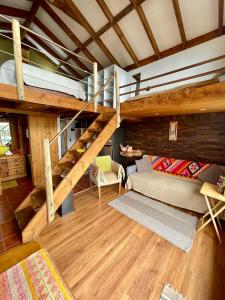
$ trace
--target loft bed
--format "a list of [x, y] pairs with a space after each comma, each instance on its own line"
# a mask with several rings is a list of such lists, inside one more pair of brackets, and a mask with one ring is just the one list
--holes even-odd
[[[13, 53], [8, 52], [0, 48], [0, 52], [13, 59], [5, 60], [0, 67], [0, 102], [7, 101], [20, 101], [19, 108], [25, 102], [37, 105], [48, 106], [65, 109], [78, 110], [85, 109], [85, 111], [96, 112], [112, 111], [114, 109], [103, 109], [99, 107], [102, 105], [97, 105], [97, 96], [110, 82], [112, 78], [104, 84], [101, 90], [97, 91], [97, 63], [89, 60], [81, 56], [27, 28], [22, 25], [15, 19], [12, 20], [2, 15], [0, 15], [6, 22], [10, 22], [12, 26], [12, 37], [8, 34], [0, 33], [1, 36], [12, 41], [13, 45]], [[54, 67], [49, 70], [38, 62], [33, 61], [23, 55], [22, 47], [32, 49], [48, 59]], [[82, 79], [82, 73], [91, 75], [93, 78], [92, 86], [94, 93], [93, 99], [87, 99], [83, 86], [89, 83]], [[30, 38], [27, 43], [21, 41], [21, 36], [25, 33], [29, 33], [29, 37], [33, 36], [51, 45], [46, 47], [51, 51], [48, 53], [40, 46], [35, 42], [33, 47]], [[78, 58], [86, 62], [81, 64], [85, 67], [83, 69], [72, 63], [67, 61], [72, 59], [76, 62]], [[53, 51], [52, 48], [58, 48], [60, 53], [64, 52], [67, 59], [62, 59], [60, 55]], [[90, 70], [90, 66], [86, 67], [89, 63], [93, 69], [93, 74]], [[10, 109], [10, 103], [5, 105]], [[74, 103], [71, 103], [71, 98], [73, 98]], [[85, 99], [89, 102], [84, 104]], [[0, 109], [5, 106], [0, 105]]]
[[[56, 91], [71, 95], [78, 99], [87, 100], [83, 89], [80, 83], [72, 79], [49, 71], [26, 63], [22, 63], [23, 76], [23, 80], [26, 85], [40, 88], [48, 90]], [[0, 83], [17, 86], [16, 73], [15, 60], [6, 60], [0, 67]]]

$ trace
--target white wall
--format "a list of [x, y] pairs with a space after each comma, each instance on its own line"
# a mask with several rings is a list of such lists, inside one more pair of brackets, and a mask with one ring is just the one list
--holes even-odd
[[[130, 76], [141, 72], [141, 79], [167, 72], [173, 70], [215, 57], [221, 55], [225, 54], [225, 35], [205, 43], [183, 51], [170, 56], [155, 62], [133, 70], [129, 72]], [[215, 69], [225, 66], [225, 59], [223, 59], [218, 61], [197, 67], [153, 80], [142, 83], [140, 87], [145, 87], [149, 85], [153, 85], [164, 82], [171, 81], [176, 79], [185, 77]], [[212, 74], [214, 75], [210, 75], [198, 78], [175, 84], [168, 85], [163, 87], [152, 89], [152, 91], [146, 91], [140, 92], [140, 94], [153, 93], [173, 88], [184, 85], [211, 79], [217, 74]], [[135, 85], [131, 87], [135, 90]]]

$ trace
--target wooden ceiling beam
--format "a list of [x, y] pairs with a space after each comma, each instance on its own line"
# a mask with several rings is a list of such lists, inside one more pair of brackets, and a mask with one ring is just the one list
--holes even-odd
[[56, 116], [59, 114], [43, 112], [39, 112], [31, 110], [20, 109], [16, 109], [10, 108], [0, 107], [0, 112], [11, 113], [21, 114], [37, 116]]
[[[218, 30], [214, 30], [205, 34], [187, 41], [186, 46], [186, 48], [190, 48], [203, 43], [211, 40], [220, 36], [218, 32]], [[160, 53], [160, 58], [164, 58], [174, 54], [178, 52], [183, 51], [183, 45], [182, 43], [165, 50]], [[139, 60], [140, 66], [142, 66], [151, 63], [157, 60], [158, 58], [154, 55], [152, 55], [140, 61]], [[132, 70], [136, 68], [135, 64], [133, 64], [126, 67], [125, 68], [126, 71], [128, 71]], [[225, 33], [225, 26], [223, 26], [222, 33], [223, 36]]]
[[[156, 114], [163, 115], [170, 115], [185, 114], [213, 112], [225, 111], [225, 81], [220, 83], [215, 83], [203, 86], [192, 87], [188, 87], [176, 90], [166, 91], [159, 93], [144, 96], [140, 99], [135, 100], [131, 101], [127, 101], [121, 104], [121, 115], [127, 114], [129, 116], [143, 117], [147, 117], [152, 116]], [[206, 108], [206, 111], [201, 111], [202, 107]]]
[[112, 26], [117, 34], [119, 38], [123, 44], [130, 56], [133, 60], [137, 67], [139, 66], [138, 58], [137, 57], [130, 44], [125, 36], [122, 31], [120, 27], [117, 22], [113, 22], [113, 16], [110, 10], [106, 4], [104, 0], [97, 0], [97, 2], [110, 23], [112, 24]]
[[0, 29], [3, 30], [12, 30], [12, 27], [11, 23], [1, 22], [0, 23]]
[[154, 51], [156, 56], [159, 58], [160, 58], [160, 52], [154, 36], [152, 32], [151, 28], [145, 14], [143, 9], [141, 5], [140, 6], [136, 0], [130, 0], [131, 3], [135, 9], [139, 17], [147, 35]]
[[[33, 21], [47, 36], [54, 42], [66, 48], [67, 48], [58, 38], [58, 37], [53, 34], [36, 16]], [[84, 70], [89, 72], [90, 71], [79, 59], [74, 56], [73, 55], [73, 59], [80, 68], [84, 69]]]
[[[74, 33], [63, 21], [53, 10], [47, 3], [48, 2], [43, 1], [41, 5], [42, 7], [48, 14], [62, 29], [73, 42], [79, 47], [81, 51], [83, 45], [79, 39]], [[97, 59], [92, 55], [88, 49], [84, 48], [83, 51], [87, 58], [93, 62], [97, 62], [98, 64], [99, 69], [102, 69], [103, 67]], [[73, 58], [72, 54], [71, 57], [72, 58]]]
[[5, 6], [6, 5], [0, 5], [0, 14], [9, 16], [13, 16], [15, 17], [27, 19], [29, 16], [29, 12], [27, 11], [22, 10], [17, 8]]
[[[30, 34], [28, 35], [39, 45], [44, 49], [51, 55], [58, 59], [64, 60], [63, 59], [62, 57], [61, 57], [53, 50], [44, 42], [43, 41], [42, 39], [34, 35]], [[73, 68], [65, 64], [65, 65], [62, 66], [66, 67], [77, 79], [81, 79], [82, 78], [80, 74], [76, 72]], [[62, 72], [66, 72], [62, 69], [61, 68]]]
[[101, 49], [113, 64], [115, 64], [119, 65], [118, 61], [116, 59], [109, 50], [104, 44], [100, 38], [96, 38], [95, 32], [89, 23], [74, 3], [73, 1], [69, 0], [64, 0], [67, 7], [75, 17], [79, 20], [79, 24], [81, 24], [88, 32], [91, 36], [96, 42]]
[[172, 0], [175, 14], [180, 34], [184, 49], [186, 48], [186, 42], [187, 42], [184, 26], [183, 22], [180, 8], [179, 3], [179, 1], [177, 0]]
[[223, 33], [223, 27], [224, 11], [224, 0], [218, 0], [219, 2], [218, 8], [219, 6], [218, 13], [218, 27], [219, 35], [222, 35]]
[[[101, 35], [111, 28], [114, 23], [118, 23], [121, 20], [134, 9], [133, 5], [131, 4], [130, 4], [126, 7], [120, 12], [117, 15], [113, 17], [113, 19], [111, 23], [109, 22], [106, 24], [95, 33], [95, 39], [99, 38]], [[82, 47], [78, 48], [73, 52], [78, 54], [80, 51], [84, 51], [85, 48], [94, 41], [93, 37], [90, 37], [87, 41], [83, 43]], [[137, 0], [138, 5], [141, 5], [145, 0]], [[71, 54], [66, 60], [67, 61], [71, 58]]]
[[[39, 8], [41, 4], [44, 0], [35, 0], [32, 5], [31, 8], [30, 13], [29, 11], [29, 16], [24, 23], [23, 26], [29, 28], [34, 19]], [[22, 41], [26, 33], [26, 30], [24, 30], [21, 35], [21, 39]]]

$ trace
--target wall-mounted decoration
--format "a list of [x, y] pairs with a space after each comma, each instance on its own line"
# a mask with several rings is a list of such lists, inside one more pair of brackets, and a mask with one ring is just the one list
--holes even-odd
[[169, 140], [172, 141], [177, 141], [177, 137], [178, 123], [177, 121], [172, 121], [170, 122], [169, 133]]

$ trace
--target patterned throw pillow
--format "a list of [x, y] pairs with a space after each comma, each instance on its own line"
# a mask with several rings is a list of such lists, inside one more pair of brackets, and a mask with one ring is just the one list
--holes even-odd
[[159, 171], [168, 173], [172, 175], [185, 177], [194, 178], [198, 178], [199, 175], [204, 171], [212, 165], [200, 162], [196, 162], [185, 160], [170, 158], [165, 157], [153, 156], [152, 159], [152, 163], [153, 169]]

